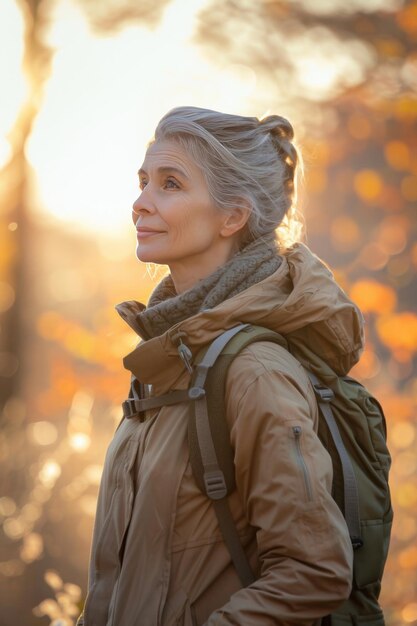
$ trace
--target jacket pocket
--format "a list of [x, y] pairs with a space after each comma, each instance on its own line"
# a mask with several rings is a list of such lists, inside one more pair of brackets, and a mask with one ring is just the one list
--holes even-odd
[[303, 433], [301, 425], [295, 425], [291, 427], [292, 438], [296, 462], [303, 480], [306, 498], [308, 502], [313, 502], [313, 492], [311, 479], [309, 469], [305, 459], [302, 448], [302, 439]]
[[381, 555], [387, 555], [391, 528], [391, 521], [384, 523], [379, 519], [375, 520], [363, 520], [361, 523], [361, 534], [364, 542], [364, 546], [355, 552], [354, 565], [354, 580], [358, 589], [362, 589], [368, 585], [380, 581], [382, 577], [385, 561]]

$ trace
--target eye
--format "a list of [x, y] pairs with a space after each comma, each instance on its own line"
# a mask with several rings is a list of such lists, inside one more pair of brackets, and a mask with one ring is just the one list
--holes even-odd
[[139, 182], [139, 186], [141, 190], [143, 190], [147, 183], [148, 182], [144, 179], [140, 179]]
[[178, 183], [174, 180], [176, 179], [168, 178], [165, 182], [165, 188], [170, 189], [178, 189], [180, 188]]

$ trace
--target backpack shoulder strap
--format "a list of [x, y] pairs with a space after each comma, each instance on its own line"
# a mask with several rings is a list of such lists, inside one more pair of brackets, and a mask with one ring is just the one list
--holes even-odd
[[339, 457], [342, 468], [342, 474], [344, 490], [344, 515], [348, 528], [353, 548], [356, 549], [363, 545], [363, 541], [361, 535], [360, 520], [358, 487], [354, 470], [351, 460], [342, 438], [330, 404], [334, 397], [334, 392], [328, 387], [322, 384], [315, 374], [308, 369], [304, 368], [314, 390], [319, 408], [326, 423]]
[[[286, 340], [279, 334], [268, 329], [247, 324], [242, 324], [226, 331], [220, 335], [207, 347], [197, 355], [194, 373], [190, 384], [189, 395], [194, 401], [195, 410], [190, 416], [188, 433], [190, 452], [190, 460], [196, 481], [200, 489], [212, 499], [217, 489], [220, 489], [218, 499], [235, 490], [235, 477], [233, 453], [226, 419], [225, 394], [227, 372], [234, 358], [245, 348], [254, 342], [263, 341], [271, 341], [287, 348]], [[218, 487], [206, 483], [215, 480], [214, 467], [220, 482]]]
[[201, 491], [212, 500], [222, 535], [243, 586], [247, 586], [254, 581], [255, 577], [242, 546], [232, 517], [227, 497], [235, 488], [234, 454], [231, 446], [225, 411], [225, 387], [227, 370], [238, 353], [253, 342], [267, 340], [286, 346], [286, 340], [276, 333], [267, 329], [243, 324], [226, 331], [215, 339], [212, 344], [199, 355], [188, 394], [194, 401], [194, 411], [191, 410], [188, 430], [190, 461], [195, 479]]

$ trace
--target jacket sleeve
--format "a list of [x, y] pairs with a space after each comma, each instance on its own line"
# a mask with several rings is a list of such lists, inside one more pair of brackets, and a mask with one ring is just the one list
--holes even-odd
[[226, 394], [227, 412], [235, 458], [237, 488], [247, 520], [256, 530], [260, 576], [253, 584], [234, 593], [228, 602], [209, 616], [205, 626], [270, 626], [311, 625], [317, 619], [331, 612], [349, 596], [352, 576], [352, 548], [345, 522], [330, 493], [332, 474], [331, 459], [316, 435], [317, 407], [312, 389], [301, 365], [284, 350], [272, 344], [258, 343], [246, 349], [234, 362], [229, 371]]

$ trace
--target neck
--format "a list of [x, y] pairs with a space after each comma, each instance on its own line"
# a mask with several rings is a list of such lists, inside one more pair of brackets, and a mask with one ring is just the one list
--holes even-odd
[[201, 265], [193, 263], [193, 258], [181, 263], [174, 263], [169, 265], [171, 277], [174, 284], [176, 293], [181, 294], [195, 286], [200, 281], [208, 277], [220, 267], [225, 265], [234, 255], [238, 251], [233, 248], [229, 248], [223, 250], [213, 258]]
[[[200, 312], [212, 309], [256, 283], [263, 280], [277, 270], [282, 260], [275, 246], [259, 241], [246, 246], [239, 254], [233, 255], [228, 262], [213, 264], [209, 275], [205, 272], [188, 272], [175, 274], [176, 286], [171, 275], [165, 277], [156, 288], [149, 299], [148, 307], [135, 314], [135, 330], [145, 339], [161, 335], [174, 325]], [[175, 266], [174, 271], [182, 268]], [[181, 288], [186, 291], [178, 293]]]

